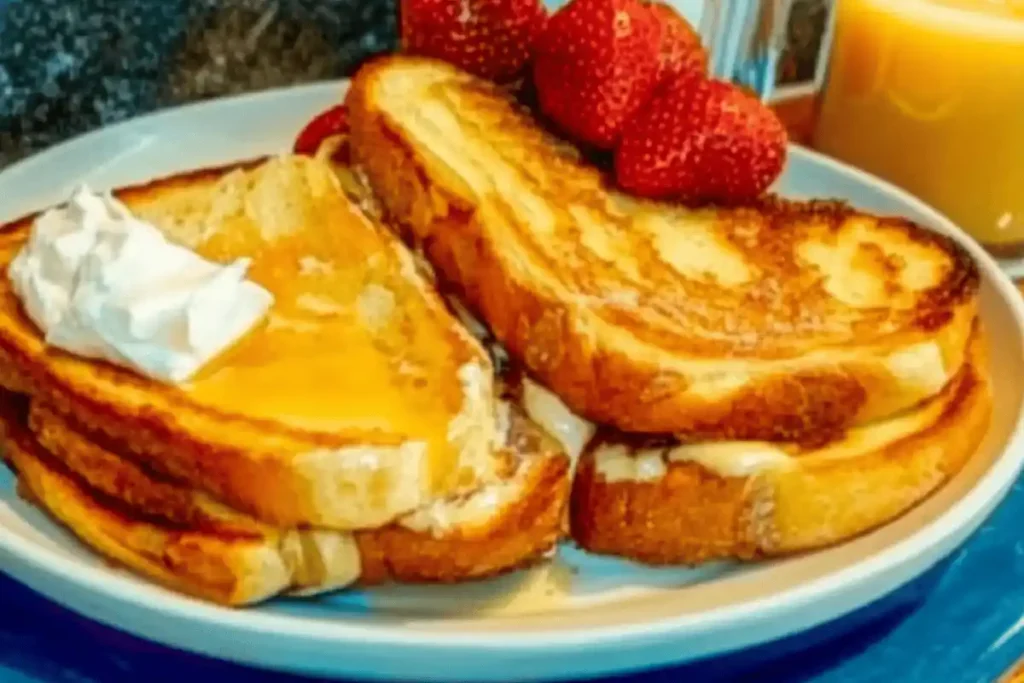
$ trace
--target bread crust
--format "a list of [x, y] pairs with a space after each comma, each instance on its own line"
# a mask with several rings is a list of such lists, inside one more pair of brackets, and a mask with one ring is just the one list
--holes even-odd
[[692, 564], [721, 559], [753, 559], [813, 549], [841, 542], [893, 520], [933, 492], [959, 471], [984, 437], [991, 419], [992, 399], [985, 344], [980, 335], [971, 342], [970, 359], [958, 376], [934, 399], [941, 407], [912, 433], [842, 458], [821, 457], [830, 448], [810, 449], [793, 457], [794, 467], [769, 468], [749, 476], [722, 476], [695, 462], [667, 462], [664, 476], [648, 481], [610, 481], [598, 471], [593, 449], [583, 455], [579, 463], [570, 506], [572, 534], [578, 545], [593, 553], [616, 555], [651, 564]]
[[[231, 414], [195, 404], [182, 392], [105, 363], [86, 361], [47, 348], [35, 327], [24, 316], [7, 280], [4, 264], [0, 292], [0, 386], [39, 397], [47, 405], [115, 444], [117, 449], [147, 460], [156, 468], [183, 480], [272, 525], [306, 524], [347, 530], [380, 526], [432, 500], [472, 489], [496, 478], [489, 454], [468, 441], [449, 465], [440, 465], [399, 434], [347, 424], [331, 431], [296, 428], [276, 421]], [[198, 171], [119, 191], [118, 196], [132, 207], [151, 206], [202, 191], [230, 173], [259, 169], [265, 161], [246, 165]], [[424, 309], [444, 327], [453, 357], [479, 368], [485, 390], [494, 374], [486, 353], [451, 317], [441, 299], [425, 280], [417, 279], [414, 286], [424, 300]], [[358, 223], [353, 229], [379, 232], [386, 249], [390, 247], [415, 279], [412, 257], [400, 243], [362, 214], [352, 209], [344, 218]], [[0, 262], [7, 264], [26, 237], [32, 217], [0, 227]], [[292, 162], [320, 182], [337, 184], [328, 166], [303, 158]], [[360, 498], [370, 476], [386, 494]], [[381, 465], [369, 469], [361, 465], [369, 448], [375, 451]], [[339, 189], [337, 206], [351, 207]], [[451, 391], [461, 391], [453, 372]]]
[[513, 466], [504, 477], [514, 484], [514, 495], [497, 503], [488, 513], [430, 529], [410, 529], [397, 522], [379, 528], [348, 533], [328, 530], [276, 528], [230, 509], [210, 497], [89, 440], [62, 416], [45, 406], [26, 407], [24, 399], [2, 392], [0, 408], [7, 454], [19, 478], [19, 491], [106, 558], [177, 591], [226, 605], [247, 605], [284, 593], [312, 594], [352, 585], [374, 585], [391, 581], [453, 583], [489, 577], [542, 561], [565, 533], [564, 519], [569, 489], [568, 458], [532, 424], [518, 417], [514, 427]]
[[[871, 340], [833, 346], [819, 355], [779, 338], [775, 349], [762, 343], [746, 348], [732, 339], [727, 347], [684, 334], [665, 334], [643, 320], [642, 306], [602, 304], [601, 313], [537, 279], [536, 267], [553, 273], [565, 265], [523, 236], [522, 253], [512, 251], [493, 224], [517, 219], [501, 214], [500, 206], [484, 207], [464, 178], [415, 141], [404, 122], [388, 113], [397, 92], [381, 93], [389, 76], [409, 70], [408, 81], [430, 83], [406, 93], [408, 102], [426, 101], [439, 91], [474, 113], [498, 139], [496, 153], [518, 145], [515, 161], [533, 165], [522, 172], [553, 193], [563, 189], [568, 202], [575, 192], [632, 205], [647, 205], [614, 194], [598, 171], [581, 163], [576, 152], [548, 134], [506, 94], [442, 64], [417, 58], [389, 56], [369, 63], [357, 74], [347, 96], [351, 125], [351, 153], [393, 221], [400, 224], [436, 267], [440, 279], [489, 325], [499, 340], [537, 379], [557, 393], [573, 411], [591, 421], [635, 433], [674, 433], [702, 439], [813, 440], [906, 409], [931, 395], [937, 387], [908, 381], [890, 365], [892, 355], [923, 343], [933, 343], [943, 365], [939, 386], [959, 369], [976, 311], [977, 267], [959, 245], [901, 219], [871, 219], [839, 203], [764, 200], [750, 206], [693, 212], [694, 219], [714, 213], [723, 233], [739, 245], [746, 228], [779, 236], [822, 223], [837, 235], [855, 220], [874, 220], [881, 231], [920, 245], [949, 264], [948, 272], [899, 319], [892, 334], [876, 336], [868, 319], [851, 336]], [[779, 277], [805, 278], [785, 256], [793, 236], [779, 239], [778, 249], [743, 251], [743, 257], [762, 270], [790, 269]], [[732, 316], [768, 315], [749, 301], [739, 302]], [[730, 374], [743, 378], [722, 389], [720, 378]], [[722, 319], [719, 337], [729, 339], [727, 320]], [[592, 259], [595, 279], [603, 273], [599, 259]], [[453, 117], [474, 118], [452, 105]], [[723, 359], [744, 361], [737, 372]], [[536, 269], [522, 267], [525, 252]], [[665, 211], [682, 212], [681, 207], [665, 205]], [[890, 265], [870, 264], [883, 272]], [[704, 285], [688, 284], [697, 293]]]

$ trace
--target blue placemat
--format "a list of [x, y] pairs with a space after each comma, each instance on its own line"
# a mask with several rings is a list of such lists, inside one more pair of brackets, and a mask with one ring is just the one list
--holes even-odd
[[[833, 624], [773, 644], [689, 666], [610, 679], [617, 682], [648, 683], [749, 680], [833, 683], [884, 681], [888, 683], [991, 683], [1024, 652], [1024, 488], [1019, 484], [985, 526], [955, 555], [916, 581], [891, 596]], [[0, 680], [4, 683], [47, 683], [63, 681], [78, 683], [178, 683], [200, 677], [227, 683], [307, 682], [313, 680], [253, 670], [163, 648], [79, 618], [6, 578], [0, 576]]]

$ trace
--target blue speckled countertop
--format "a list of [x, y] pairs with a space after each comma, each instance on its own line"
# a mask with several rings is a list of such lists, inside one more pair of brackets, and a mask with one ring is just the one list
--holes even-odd
[[[367, 56], [395, 45], [393, 0], [0, 0], [0, 166], [83, 131], [161, 107], [223, 94], [345, 75]], [[618, 679], [639, 683], [734, 680], [833, 682], [990, 683], [1024, 652], [1024, 491], [1019, 484], [989, 522], [951, 559], [891, 597], [833, 625], [776, 644], [694, 666]], [[227, 683], [304, 680], [249, 670], [164, 649], [83, 620], [0, 576], [0, 680], [4, 683], [127, 683], [189, 680], [203, 675]]]
[[215, 96], [347, 75], [366, 57], [396, 45], [394, 0], [0, 0], [0, 166], [78, 133], [159, 108]]

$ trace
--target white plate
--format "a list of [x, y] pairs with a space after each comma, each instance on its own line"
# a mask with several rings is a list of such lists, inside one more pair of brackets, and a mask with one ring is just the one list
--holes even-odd
[[[0, 467], [0, 569], [56, 601], [91, 618], [160, 643], [252, 665], [306, 673], [374, 678], [516, 680], [589, 676], [686, 661], [776, 639], [837, 618], [901, 586], [953, 551], [986, 517], [1016, 479], [1024, 454], [1020, 419], [1024, 372], [1024, 302], [990, 258], [964, 238], [983, 271], [982, 312], [990, 332], [997, 407], [988, 440], [961, 474], [930, 499], [888, 526], [835, 548], [803, 556], [746, 567], [718, 565], [695, 570], [649, 570], [564, 549], [554, 567], [465, 587], [392, 588], [339, 594], [312, 601], [280, 600], [249, 610], [223, 609], [175, 594], [105, 564], [15, 495], [14, 477]], [[73, 186], [84, 181], [97, 188], [137, 183], [176, 172], [232, 162], [287, 149], [296, 131], [310, 116], [340, 99], [343, 84], [327, 83], [189, 106], [108, 128], [48, 151], [0, 174], [0, 223], [65, 198]], [[943, 232], [963, 237], [949, 222], [911, 197], [868, 176], [804, 150], [794, 149], [780, 189], [787, 194], [841, 197], [868, 208], [907, 216]]]

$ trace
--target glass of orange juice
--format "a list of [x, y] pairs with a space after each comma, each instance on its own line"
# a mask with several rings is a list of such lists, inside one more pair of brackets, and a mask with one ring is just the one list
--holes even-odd
[[950, 217], [998, 257], [1024, 257], [1024, 0], [838, 0], [831, 66], [814, 137], [814, 145], [822, 151], [888, 179], [922, 198]]

